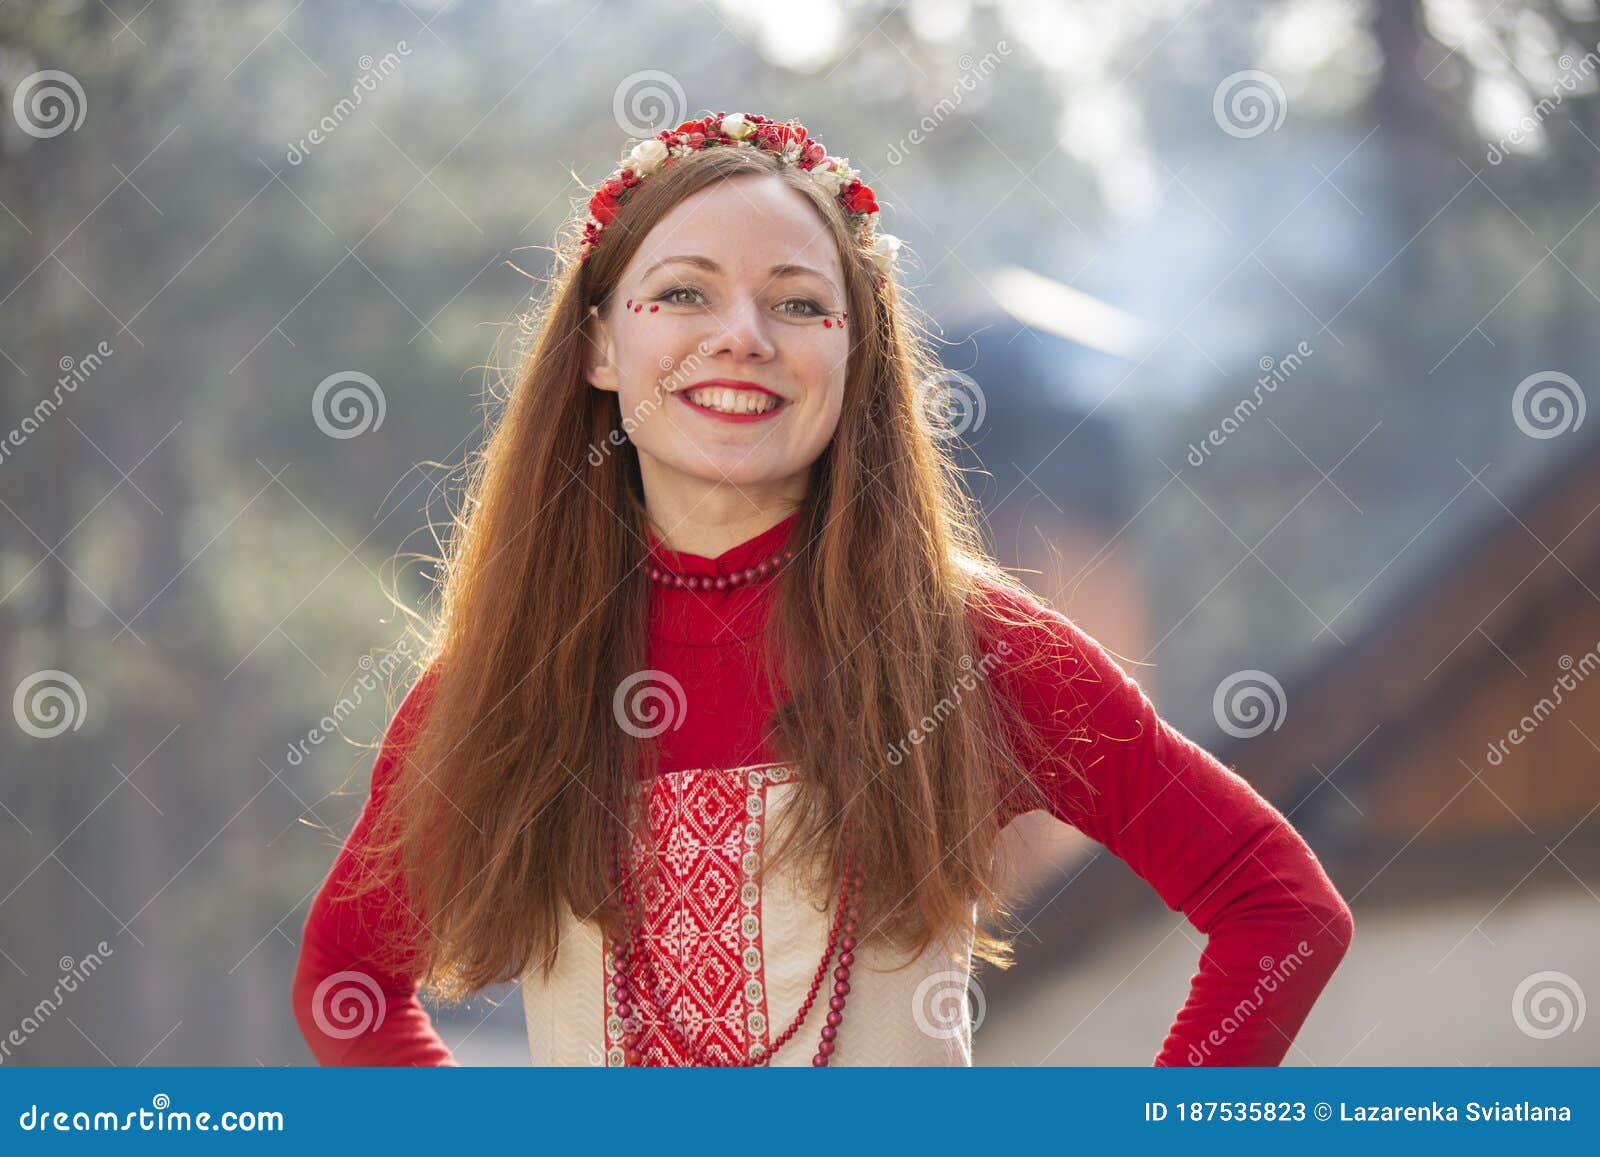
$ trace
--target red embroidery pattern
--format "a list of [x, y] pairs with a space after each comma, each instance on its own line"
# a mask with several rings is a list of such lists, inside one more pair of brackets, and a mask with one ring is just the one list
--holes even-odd
[[[795, 774], [791, 766], [777, 764], [729, 769], [697, 769], [663, 774], [642, 785], [651, 841], [634, 840], [630, 855], [645, 922], [640, 938], [662, 983], [657, 998], [674, 1024], [711, 1056], [723, 1061], [764, 1054], [770, 1047], [761, 928], [761, 892], [757, 883], [769, 785], [791, 781]], [[634, 1001], [643, 1029], [640, 1045], [646, 1065], [683, 1065], [691, 1063], [662, 1028], [659, 1014], [646, 1002]], [[614, 1067], [623, 1065], [622, 1020], [615, 1013], [614, 963], [609, 942], [603, 956], [606, 1063]]]

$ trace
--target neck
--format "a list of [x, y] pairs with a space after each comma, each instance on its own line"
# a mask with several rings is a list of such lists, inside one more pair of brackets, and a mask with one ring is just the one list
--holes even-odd
[[766, 493], [723, 487], [692, 496], [652, 491], [647, 483], [645, 494], [646, 513], [655, 536], [671, 551], [713, 558], [773, 527], [797, 511], [803, 500], [803, 493]]
[[693, 517], [674, 526], [668, 521], [665, 525], [658, 513], [650, 512], [649, 517], [656, 536], [667, 548], [676, 552], [716, 558], [728, 550], [761, 534], [795, 512], [793, 506], [771, 509], [761, 508], [727, 522], [716, 522]]

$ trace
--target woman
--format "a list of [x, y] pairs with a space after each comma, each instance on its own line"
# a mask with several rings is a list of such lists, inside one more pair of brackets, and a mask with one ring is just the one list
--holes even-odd
[[[420, 983], [448, 998], [519, 980], [534, 1064], [971, 1064], [964, 990], [974, 957], [1007, 966], [994, 844], [1012, 817], [1043, 808], [1117, 854], [1211, 939], [1156, 1064], [1277, 1064], [1352, 937], [1349, 910], [1296, 830], [1243, 780], [1159, 718], [1140, 688], [1098, 644], [989, 560], [954, 465], [929, 423], [918, 385], [938, 370], [915, 335], [891, 274], [897, 241], [880, 233], [872, 190], [795, 123], [717, 112], [638, 144], [588, 202], [495, 431], [479, 458], [445, 558], [442, 597], [423, 672], [397, 710], [374, 767], [370, 800], [309, 912], [293, 992], [295, 1016], [321, 1063], [454, 1065], [416, 996]], [[1302, 962], [1263, 994], [1260, 960]], [[936, 1021], [927, 1010], [941, 1001], [961, 1012]]]

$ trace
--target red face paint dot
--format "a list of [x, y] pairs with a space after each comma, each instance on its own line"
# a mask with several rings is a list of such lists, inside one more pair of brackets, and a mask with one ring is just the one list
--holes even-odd
[[823, 324], [825, 328], [831, 328], [833, 323], [831, 319], [825, 317], [823, 320]]
[[649, 311], [653, 313], [659, 310], [659, 304], [652, 304]]

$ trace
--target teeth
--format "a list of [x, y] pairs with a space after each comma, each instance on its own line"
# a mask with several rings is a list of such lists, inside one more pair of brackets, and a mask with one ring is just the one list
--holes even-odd
[[719, 387], [694, 389], [687, 395], [696, 403], [710, 409], [737, 414], [766, 412], [776, 407], [780, 402], [771, 396], [757, 391], [736, 390]]

